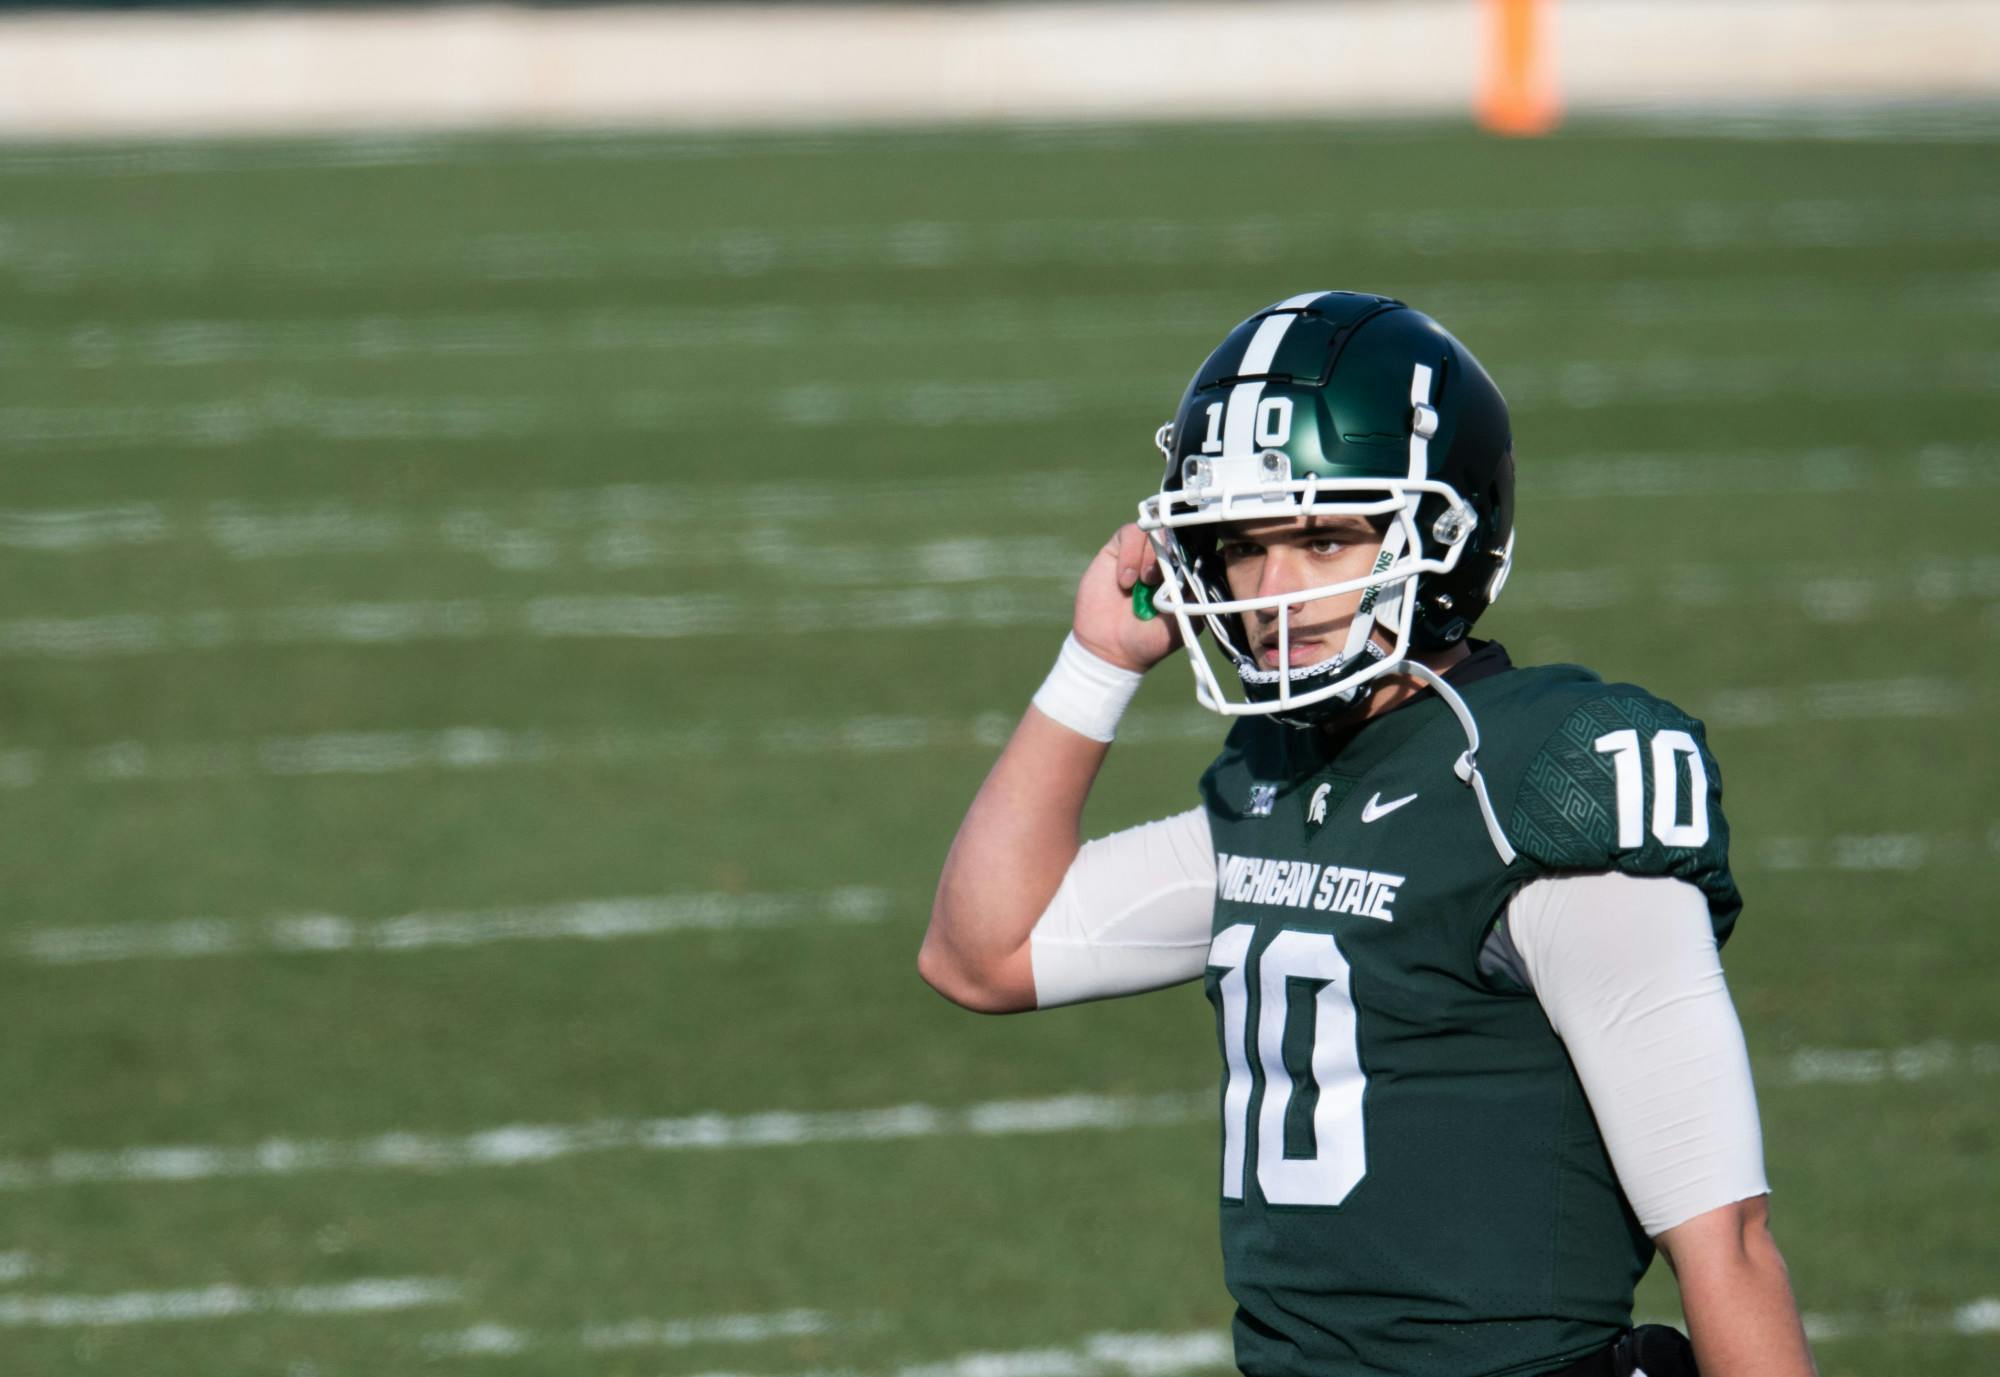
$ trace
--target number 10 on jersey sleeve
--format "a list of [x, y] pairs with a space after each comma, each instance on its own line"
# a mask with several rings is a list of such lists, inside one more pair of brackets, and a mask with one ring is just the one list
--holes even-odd
[[[1331, 933], [1285, 929], [1277, 933], [1254, 960], [1250, 953], [1255, 926], [1238, 923], [1215, 935], [1207, 965], [1219, 972], [1217, 987], [1226, 1078], [1223, 1100], [1224, 1136], [1222, 1194], [1235, 1201], [1244, 1198], [1248, 1128], [1256, 1087], [1250, 1063], [1249, 990], [1255, 982], [1259, 1006], [1254, 1051], [1262, 1077], [1261, 1105], [1257, 1106], [1256, 1182], [1270, 1204], [1332, 1206], [1341, 1203], [1366, 1174], [1366, 1137], [1362, 1109], [1367, 1080], [1360, 1064], [1350, 968]], [[1287, 1153], [1287, 1129], [1297, 1088], [1283, 1049], [1295, 997], [1311, 993], [1310, 1077], [1318, 1093], [1310, 1117], [1309, 1151]]]

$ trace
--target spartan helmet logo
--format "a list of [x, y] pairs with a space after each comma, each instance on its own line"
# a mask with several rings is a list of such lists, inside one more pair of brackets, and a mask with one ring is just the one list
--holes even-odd
[[1322, 824], [1326, 821], [1327, 799], [1331, 787], [1330, 783], [1323, 782], [1318, 785], [1310, 799], [1307, 815], [1307, 823], [1314, 825]]

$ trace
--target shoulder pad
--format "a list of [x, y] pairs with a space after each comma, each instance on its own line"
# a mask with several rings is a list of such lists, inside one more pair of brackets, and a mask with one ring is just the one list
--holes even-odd
[[1742, 904], [1728, 866], [1728, 827], [1721, 807], [1722, 773], [1708, 748], [1703, 724], [1678, 708], [1629, 685], [1606, 686], [1575, 704], [1524, 766], [1504, 828], [1523, 858], [1541, 873], [1615, 870], [1638, 876], [1667, 876], [1694, 882], [1707, 894], [1719, 937], [1726, 936]]

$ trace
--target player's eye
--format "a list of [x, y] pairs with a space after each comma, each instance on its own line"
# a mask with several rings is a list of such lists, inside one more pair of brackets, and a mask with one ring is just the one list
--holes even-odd
[[1315, 537], [1307, 542], [1308, 551], [1317, 556], [1331, 556], [1340, 552], [1345, 546], [1345, 542], [1339, 539], [1330, 537]]
[[1262, 555], [1262, 548], [1256, 542], [1240, 538], [1222, 540], [1219, 544], [1220, 554], [1224, 561], [1232, 563]]

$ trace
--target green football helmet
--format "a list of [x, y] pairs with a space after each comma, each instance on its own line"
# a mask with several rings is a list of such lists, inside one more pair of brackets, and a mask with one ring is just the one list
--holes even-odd
[[[1167, 463], [1160, 490], [1140, 504], [1140, 523], [1160, 556], [1164, 577], [1154, 605], [1178, 619], [1202, 705], [1227, 716], [1270, 715], [1295, 725], [1330, 720], [1365, 701], [1375, 680], [1407, 666], [1412, 653], [1441, 649], [1462, 640], [1505, 585], [1513, 554], [1513, 462], [1507, 406], [1496, 386], [1472, 354], [1432, 319], [1391, 298], [1348, 292], [1309, 292], [1281, 301], [1240, 323], [1205, 361], [1185, 392], [1175, 420], [1155, 436]], [[1217, 550], [1221, 524], [1308, 514], [1363, 515], [1384, 534], [1380, 553], [1366, 577], [1262, 598], [1231, 598]], [[1360, 601], [1341, 652], [1317, 663], [1288, 667], [1291, 607], [1311, 600], [1359, 591]], [[1277, 609], [1278, 666], [1260, 668], [1243, 614]], [[1241, 692], [1231, 695], [1195, 643], [1198, 620], [1237, 671]]]

